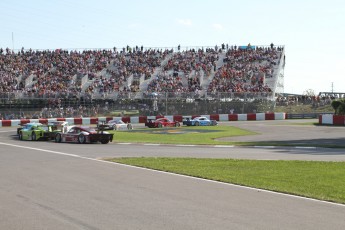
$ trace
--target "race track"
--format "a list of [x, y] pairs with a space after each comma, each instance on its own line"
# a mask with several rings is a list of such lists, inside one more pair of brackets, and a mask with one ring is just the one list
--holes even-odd
[[[105, 157], [142, 156], [158, 156], [220, 158], [320, 160], [329, 161], [345, 161], [344, 149], [307, 148], [286, 147], [282, 148], [228, 147], [223, 146], [219, 147], [209, 146], [205, 147], [189, 146], [128, 144], [62, 144], [42, 142], [18, 141], [14, 128], [0, 128], [0, 229], [145, 229], [293, 229], [343, 229], [345, 225], [345, 206], [292, 196], [177, 175], [106, 162], [98, 159]], [[263, 133], [259, 138], [266, 138], [270, 135], [286, 139], [289, 134], [296, 139], [296, 135], [304, 136], [309, 133], [308, 139], [312, 140], [316, 130], [303, 126], [297, 126], [290, 130], [286, 124], [256, 122], [243, 124], [239, 123], [230, 125], [243, 126], [254, 131], [260, 129]], [[328, 140], [342, 141], [342, 127], [330, 127], [323, 137]], [[275, 135], [268, 129], [273, 129]]]

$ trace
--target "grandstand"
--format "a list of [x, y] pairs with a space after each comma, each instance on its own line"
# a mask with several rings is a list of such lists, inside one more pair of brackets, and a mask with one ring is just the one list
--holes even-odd
[[135, 100], [150, 100], [154, 97], [159, 100], [181, 100], [186, 103], [202, 100], [218, 100], [222, 102], [239, 101], [247, 101], [259, 99], [274, 101], [277, 95], [284, 91], [284, 81], [285, 51], [283, 46], [228, 46], [223, 44], [219, 47], [184, 47], [168, 48], [126, 47], [119, 51], [115, 48], [110, 49], [88, 50], [40, 50], [24, 49], [13, 51], [8, 48], [0, 50], [0, 97], [4, 109], [9, 101], [38, 100], [47, 107], [47, 103], [60, 105], [57, 101], [91, 102], [97, 100], [117, 101], [122, 99]]

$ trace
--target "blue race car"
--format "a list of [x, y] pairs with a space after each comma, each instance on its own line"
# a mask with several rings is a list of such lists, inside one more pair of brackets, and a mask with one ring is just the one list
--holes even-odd
[[199, 116], [201, 117], [196, 117], [193, 119], [191, 119], [187, 118], [184, 122], [183, 120], [183, 125], [190, 126], [214, 126], [218, 124], [219, 123], [215, 120], [211, 120], [206, 117], [203, 117]]

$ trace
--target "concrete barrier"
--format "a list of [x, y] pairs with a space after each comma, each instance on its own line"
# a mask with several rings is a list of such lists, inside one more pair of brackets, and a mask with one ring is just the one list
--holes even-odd
[[[156, 119], [166, 117], [172, 120], [179, 120], [187, 118], [194, 118], [200, 115], [190, 115], [186, 116], [178, 115], [170, 115], [168, 116], [155, 116], [123, 117], [103, 117], [73, 118], [51, 118], [47, 119], [43, 118], [39, 119], [27, 119], [5, 120], [0, 120], [0, 127], [13, 126], [18, 126], [21, 124], [32, 122], [37, 122], [44, 123], [52, 121], [66, 121], [70, 124], [81, 125], [89, 125], [96, 124], [100, 121], [108, 121], [114, 119], [122, 119], [126, 123], [134, 123], [132, 124], [141, 123], [145, 123], [149, 119]], [[222, 121], [243, 121], [282, 120], [286, 119], [285, 113], [253, 113], [249, 114], [219, 114], [205, 115], [201, 115], [213, 120]], [[325, 117], [320, 117], [320, 122], [327, 122], [323, 124], [331, 124], [335, 123], [344, 125], [344, 118], [339, 118], [329, 117], [329, 115], [319, 115]]]
[[322, 125], [333, 125], [344, 126], [345, 124], [345, 116], [329, 114], [321, 114], [323, 115], [319, 115], [319, 124]]

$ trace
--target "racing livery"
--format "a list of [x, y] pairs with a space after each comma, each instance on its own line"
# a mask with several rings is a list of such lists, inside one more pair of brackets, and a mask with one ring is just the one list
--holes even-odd
[[81, 144], [88, 143], [92, 143], [101, 142], [102, 144], [106, 144], [112, 141], [113, 139], [113, 134], [103, 131], [98, 131], [91, 127], [86, 127], [72, 126], [65, 132], [57, 132], [55, 136], [55, 142], [60, 143], [60, 142], [64, 142], [81, 143]]
[[213, 126], [218, 124], [219, 123], [215, 120], [211, 120], [206, 117], [198, 116], [200, 117], [194, 117], [196, 118], [192, 119], [187, 118], [187, 119], [183, 121], [183, 125], [190, 126]]
[[181, 124], [177, 121], [172, 121], [167, 118], [159, 118], [155, 120], [149, 118], [147, 122], [145, 122], [145, 126], [149, 127], [150, 128], [154, 128], [171, 127], [179, 127], [180, 125]]
[[50, 130], [49, 126], [41, 124], [42, 123], [28, 123], [24, 125], [16, 132], [18, 132], [18, 136], [20, 140], [30, 140], [34, 141], [41, 140], [49, 140], [50, 138]]
[[51, 140], [54, 140], [56, 135], [56, 133], [61, 132], [67, 132], [67, 130], [72, 126], [69, 126], [68, 122], [64, 121], [53, 121], [48, 123], [49, 131], [49, 136]]
[[112, 119], [114, 120], [110, 120], [107, 122], [102, 122], [98, 123], [97, 127], [100, 129], [107, 130], [128, 130], [133, 129], [132, 124], [130, 123], [126, 123], [124, 122], [120, 119]]

